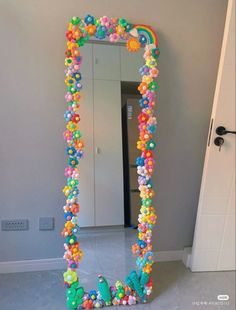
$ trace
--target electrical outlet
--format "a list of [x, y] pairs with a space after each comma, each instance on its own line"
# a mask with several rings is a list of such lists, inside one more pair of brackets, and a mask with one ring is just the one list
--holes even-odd
[[39, 220], [39, 230], [54, 230], [54, 218], [52, 217], [40, 217]]
[[17, 231], [28, 230], [29, 228], [29, 221], [26, 219], [12, 219], [10, 220], [1, 220], [1, 230], [4, 231]]

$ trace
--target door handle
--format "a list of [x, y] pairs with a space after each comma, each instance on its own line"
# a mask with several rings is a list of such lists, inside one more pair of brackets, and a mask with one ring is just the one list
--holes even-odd
[[221, 151], [221, 147], [224, 143], [224, 139], [221, 137], [216, 137], [214, 140], [214, 144], [219, 147], [219, 151]]
[[236, 131], [234, 131], [226, 130], [226, 128], [222, 126], [220, 126], [216, 128], [216, 134], [220, 136], [225, 135], [229, 133], [234, 134], [236, 134]]

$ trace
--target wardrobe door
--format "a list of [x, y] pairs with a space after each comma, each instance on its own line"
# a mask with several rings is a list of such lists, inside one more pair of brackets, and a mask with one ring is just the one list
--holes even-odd
[[140, 82], [141, 80], [141, 76], [139, 72], [140, 67], [144, 65], [144, 58], [143, 60], [144, 49], [142, 48], [137, 52], [133, 53], [128, 51], [126, 47], [127, 46], [121, 46], [120, 49], [121, 72], [121, 80], [123, 81], [127, 81]]
[[95, 158], [95, 220], [96, 226], [123, 225], [124, 223], [123, 181], [123, 171], [121, 121], [121, 94], [120, 81], [94, 80], [94, 136]]
[[94, 79], [116, 80], [120, 80], [120, 47], [118, 46], [107, 45], [101, 44], [93, 44], [94, 75]]
[[79, 112], [80, 116], [81, 114], [80, 128], [82, 135], [82, 139], [85, 143], [84, 151], [85, 155], [80, 161], [79, 170], [80, 171], [79, 184], [80, 193], [79, 196], [80, 210], [78, 218], [79, 220], [79, 225], [82, 227], [91, 226], [95, 226], [94, 207], [94, 160], [93, 129], [93, 80], [83, 79], [82, 82], [83, 87], [81, 93], [81, 106]]
[[92, 55], [93, 44], [91, 43], [86, 43], [84, 46], [80, 47], [80, 50], [82, 58], [81, 68], [82, 78], [85, 79], [93, 79], [93, 53]]

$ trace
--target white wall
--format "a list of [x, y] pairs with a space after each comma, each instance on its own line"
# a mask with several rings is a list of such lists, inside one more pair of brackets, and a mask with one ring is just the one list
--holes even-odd
[[[63, 225], [62, 207], [64, 200], [61, 190], [65, 182], [63, 174], [65, 165], [64, 146], [62, 135], [64, 128], [64, 57], [66, 24], [72, 15], [84, 16], [87, 12], [99, 16], [105, 15], [123, 17], [134, 23], [144, 23], [152, 25], [158, 31], [161, 51], [160, 64], [159, 120], [158, 141], [159, 148], [156, 174], [154, 178], [157, 195], [155, 199], [159, 219], [154, 235], [154, 246], [160, 250], [177, 250], [191, 244], [200, 184], [209, 118], [214, 91], [226, 10], [227, 0], [206, 0], [202, 1], [190, 0], [146, 0], [113, 1], [109, 0], [92, 1], [32, 0], [0, 0], [0, 35], [1, 39], [0, 60], [0, 100], [1, 108], [0, 131], [1, 150], [0, 157], [0, 218], [30, 218], [30, 228], [29, 232], [0, 232], [0, 261], [62, 256], [63, 250], [63, 241], [58, 234]], [[38, 217], [47, 215], [55, 216], [56, 230], [52, 232], [39, 232], [37, 228]]]

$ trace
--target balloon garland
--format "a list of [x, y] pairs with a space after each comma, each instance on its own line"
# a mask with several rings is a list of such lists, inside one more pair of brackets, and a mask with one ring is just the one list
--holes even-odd
[[[67, 199], [64, 208], [65, 225], [61, 235], [65, 238], [64, 248], [65, 248], [64, 258], [67, 262], [67, 270], [64, 274], [64, 282], [66, 289], [66, 301], [68, 309], [88, 309], [114, 305], [130, 305], [146, 301], [152, 290], [152, 284], [151, 274], [153, 262], [152, 241], [152, 230], [156, 220], [156, 215], [152, 200], [154, 193], [151, 179], [154, 171], [154, 165], [153, 152], [156, 146], [153, 136], [157, 126], [157, 122], [154, 114], [155, 98], [158, 85], [155, 79], [158, 75], [157, 62], [160, 53], [156, 34], [151, 27], [144, 25], [134, 25], [121, 18], [112, 18], [106, 17], [96, 18], [88, 14], [84, 19], [73, 17], [70, 22], [66, 33], [67, 45], [65, 63], [66, 68], [65, 72], [66, 76], [65, 81], [67, 88], [65, 97], [67, 108], [64, 116], [66, 123], [66, 129], [63, 134], [67, 145], [66, 150], [68, 167], [64, 170], [68, 182], [62, 190]], [[145, 63], [139, 71], [143, 79], [138, 88], [142, 97], [139, 101], [141, 112], [138, 117], [139, 127], [139, 139], [136, 146], [142, 153], [136, 160], [141, 204], [140, 213], [138, 219], [138, 236], [137, 241], [132, 247], [133, 254], [137, 256], [136, 262], [137, 270], [133, 270], [126, 278], [124, 284], [119, 280], [111, 287], [104, 276], [99, 275], [97, 279], [98, 290], [93, 290], [86, 293], [80, 283], [76, 272], [83, 256], [78, 237], [79, 228], [78, 223], [78, 215], [80, 208], [78, 200], [79, 192], [79, 163], [83, 155], [84, 143], [82, 139], [82, 134], [79, 128], [80, 116], [79, 111], [82, 86], [81, 82], [82, 76], [80, 70], [82, 59], [79, 48], [92, 37], [102, 40], [108, 37], [112, 43], [125, 39], [127, 48], [131, 52], [136, 52], [143, 46], [145, 50], [144, 55]]]

